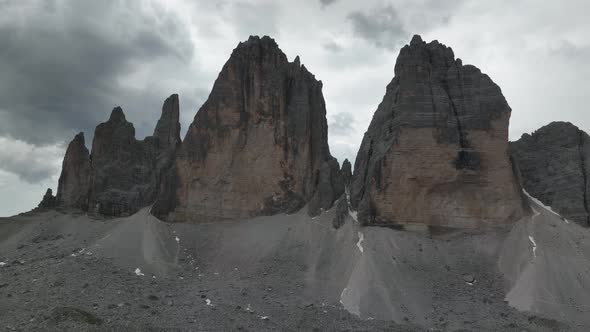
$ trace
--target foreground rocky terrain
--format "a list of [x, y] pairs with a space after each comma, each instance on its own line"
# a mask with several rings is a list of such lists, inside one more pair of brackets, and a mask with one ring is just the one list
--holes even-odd
[[335, 229], [332, 225], [335, 208], [312, 219], [305, 211], [231, 222], [197, 224], [160, 222], [145, 209], [130, 217], [119, 219], [96, 219], [85, 215], [52, 211], [38, 212], [0, 220], [0, 319], [3, 330], [100, 330], [123, 329], [158, 330], [172, 327], [193, 330], [342, 330], [346, 331], [377, 330], [397, 331], [444, 330], [544, 331], [567, 330], [582, 331], [588, 329], [590, 304], [584, 288], [590, 284], [587, 231], [574, 223], [569, 223], [533, 202], [534, 216], [519, 221], [515, 226], [475, 230], [435, 230], [418, 233], [375, 227], [361, 227], [354, 219], [354, 213], [348, 214], [342, 227]]

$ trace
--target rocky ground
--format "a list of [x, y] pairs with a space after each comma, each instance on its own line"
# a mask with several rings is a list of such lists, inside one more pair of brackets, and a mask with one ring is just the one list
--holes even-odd
[[[551, 255], [559, 256], [555, 245], [544, 247], [544, 241], [557, 241], [544, 230], [556, 231], [564, 238], [555, 243], [567, 243], [575, 235], [580, 242], [585, 235], [546, 210], [516, 225], [513, 230], [504, 228], [474, 232], [433, 229], [429, 232], [412, 232], [376, 227], [359, 227], [351, 213], [338, 231], [332, 227], [333, 210], [312, 219], [304, 212], [235, 222], [206, 224], [162, 223], [145, 209], [128, 218], [99, 219], [80, 214], [51, 211], [33, 213], [0, 220], [0, 329], [11, 331], [51, 330], [68, 331], [93, 330], [190, 330], [201, 331], [232, 330], [257, 331], [272, 330], [341, 331], [500, 330], [527, 331], [586, 330], [588, 313], [582, 295], [566, 305], [573, 311], [540, 307], [533, 300], [539, 292], [530, 283], [549, 291], [560, 275], [556, 270], [550, 278], [530, 278], [552, 269]], [[590, 265], [584, 255], [577, 255], [577, 266], [564, 275], [572, 280], [557, 280], [561, 284], [583, 285]], [[534, 256], [528, 236], [531, 231], [537, 240]], [[563, 286], [558, 295], [571, 296], [574, 291]], [[568, 260], [563, 260], [554, 267], [564, 268]], [[562, 248], [587, 252], [585, 247]], [[509, 306], [509, 302], [525, 311], [521, 312]]]

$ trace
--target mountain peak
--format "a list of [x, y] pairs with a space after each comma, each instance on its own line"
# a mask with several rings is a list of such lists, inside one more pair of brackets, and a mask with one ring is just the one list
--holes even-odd
[[420, 35], [416, 34], [412, 37], [410, 44], [411, 46], [420, 44], [424, 43]]
[[109, 121], [114, 122], [125, 122], [126, 120], [124, 113], [121, 107], [119, 106], [118, 106], [114, 108], [113, 109], [110, 116]]
[[162, 108], [161, 116], [157, 123], [153, 136], [158, 137], [160, 146], [165, 147], [172, 146], [176, 146], [181, 143], [180, 133], [179, 110], [179, 98], [178, 94], [173, 94], [164, 101]]

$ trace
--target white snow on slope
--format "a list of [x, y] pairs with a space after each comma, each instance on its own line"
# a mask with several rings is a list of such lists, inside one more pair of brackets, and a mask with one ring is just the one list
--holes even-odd
[[563, 218], [560, 214], [554, 211], [551, 207], [544, 205], [541, 201], [536, 198], [532, 196], [524, 189], [523, 188], [523, 193], [527, 196], [534, 202], [545, 209], [554, 214]]
[[533, 237], [529, 235], [528, 237], [532, 245], [532, 249], [534, 257], [536, 258], [536, 252], [537, 246], [535, 241]]
[[343, 306], [344, 305], [343, 298], [345, 295], [348, 289], [349, 288], [344, 288], [342, 292], [341, 293], [340, 298], [340, 302]]
[[357, 215], [357, 211], [354, 211], [349, 209], [349, 214], [352, 218], [354, 221], [358, 223]]
[[359, 250], [362, 254], [364, 251], [364, 247], [363, 249], [362, 243], [364, 239], [364, 236], [362, 232], [358, 232], [359, 239], [356, 245], [359, 249]]

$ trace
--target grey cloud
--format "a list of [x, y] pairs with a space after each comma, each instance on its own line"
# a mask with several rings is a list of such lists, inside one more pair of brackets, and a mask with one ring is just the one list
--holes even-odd
[[566, 40], [562, 40], [558, 45], [558, 46], [550, 49], [550, 54], [559, 57], [563, 57], [566, 62], [579, 64], [586, 65], [589, 57], [590, 59], [590, 45], [577, 45], [570, 42]]
[[443, 26], [448, 24], [459, 9], [465, 2], [465, 0], [448, 0], [444, 1], [434, 0], [424, 0], [422, 1], [413, 1], [406, 3], [399, 7], [397, 7], [399, 12], [403, 12], [408, 25], [412, 30], [412, 34], [417, 33], [424, 33], [439, 26]]
[[51, 145], [40, 147], [35, 146], [26, 142], [5, 137], [0, 137], [0, 146], [3, 146], [0, 150], [0, 169], [10, 173], [15, 174], [21, 179], [29, 183], [36, 183], [54, 175], [59, 171], [61, 155], [65, 146], [59, 145]]
[[332, 52], [339, 52], [344, 48], [334, 41], [328, 41], [322, 45], [324, 48]]
[[354, 117], [350, 113], [342, 112], [334, 115], [329, 123], [329, 130], [331, 134], [336, 135], [342, 135], [340, 136], [350, 135], [353, 130], [352, 125], [354, 121]]
[[352, 23], [353, 30], [355, 35], [373, 44], [377, 47], [393, 50], [407, 39], [409, 34], [404, 28], [403, 24], [400, 20], [396, 10], [391, 5], [380, 8], [375, 8], [368, 12], [355, 11], [349, 14], [348, 18]]
[[246, 39], [250, 35], [260, 35], [258, 36], [268, 35], [272, 37], [277, 37], [279, 32], [276, 20], [280, 8], [279, 7], [276, 2], [264, 3], [237, 2], [231, 7], [232, 15], [231, 15], [235, 30], [240, 39]]
[[334, 3], [339, 0], [319, 0], [321, 4], [323, 7], [328, 6]]
[[[157, 64], [160, 74], [165, 75], [172, 68], [187, 64], [192, 58], [192, 46], [188, 33], [176, 17], [153, 4], [150, 8], [140, 1], [103, 1], [81, 0], [64, 2], [28, 1], [25, 6], [21, 1], [4, 5], [2, 19], [0, 23], [0, 70], [2, 77], [0, 84], [0, 136], [10, 136], [37, 144], [47, 144], [71, 138], [74, 133], [82, 130], [91, 134], [98, 123], [106, 120], [111, 109], [117, 105], [126, 104], [131, 106], [130, 113], [136, 113], [128, 118], [142, 118], [147, 114], [156, 116], [165, 95], [178, 91], [167, 91], [158, 86], [158, 77], [145, 77], [139, 84], [154, 81], [153, 90], [140, 92], [122, 82], [144, 65]], [[153, 130], [153, 122], [149, 128], [140, 124], [135, 126], [139, 135], [144, 135]]]

